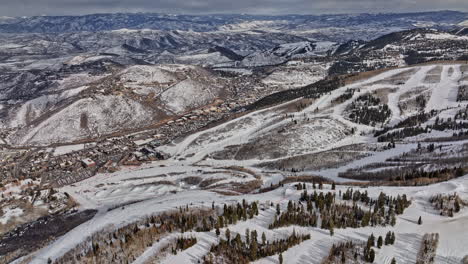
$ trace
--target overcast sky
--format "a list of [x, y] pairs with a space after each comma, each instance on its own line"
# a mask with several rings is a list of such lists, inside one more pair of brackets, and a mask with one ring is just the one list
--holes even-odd
[[280, 14], [317, 14], [330, 13], [397, 12], [443, 10], [451, 10], [468, 11], [468, 0], [0, 0], [0, 16], [60, 15], [73, 15], [97, 13], [130, 12], [148, 12], [171, 13], [199, 14], [220, 13], [234, 13], [267, 14], [275, 15]]

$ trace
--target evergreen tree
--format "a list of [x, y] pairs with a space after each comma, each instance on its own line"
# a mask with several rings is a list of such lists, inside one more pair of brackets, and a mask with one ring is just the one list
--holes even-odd
[[379, 236], [377, 242], [377, 247], [380, 248], [382, 247], [383, 241], [382, 236]]
[[264, 232], [262, 234], [262, 244], [265, 245], [266, 243], [266, 236]]
[[333, 190], [337, 189], [336, 188], [335, 182], [333, 182], [331, 188]]
[[393, 257], [391, 261], [391, 264], [396, 264], [396, 259]]
[[279, 264], [283, 264], [283, 257], [282, 253], [280, 253], [278, 259], [279, 257]]
[[253, 236], [252, 238], [250, 248], [250, 256], [251, 260], [256, 260], [257, 258], [258, 247], [256, 239], [255, 240]]
[[454, 209], [455, 213], [459, 212], [461, 208], [460, 209], [460, 204], [457, 198], [456, 196], [454, 204]]
[[228, 242], [230, 242], [230, 231], [228, 227], [225, 232], [225, 235]]
[[418, 220], [418, 225], [421, 225], [422, 224], [422, 220], [421, 215]]
[[389, 232], [391, 231], [387, 232], [385, 237], [384, 244], [387, 245], [391, 244], [391, 232]]
[[375, 238], [373, 234], [373, 232], [369, 237], [367, 243], [367, 247], [369, 248], [375, 246]]
[[279, 202], [276, 206], [276, 211], [277, 215], [280, 215], [281, 213], [280, 205]]
[[369, 254], [369, 259], [368, 259], [370, 263], [373, 263], [375, 258], [375, 251], [372, 249], [370, 249]]
[[391, 216], [390, 224], [393, 226], [395, 226], [396, 222], [396, 217], [394, 213], [392, 213]]

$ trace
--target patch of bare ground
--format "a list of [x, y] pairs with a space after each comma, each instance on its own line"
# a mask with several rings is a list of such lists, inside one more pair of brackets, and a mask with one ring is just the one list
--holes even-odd
[[[0, 208], [18, 208], [22, 210], [22, 214], [17, 217], [13, 217], [4, 224], [0, 223], [0, 235], [7, 233], [19, 226], [26, 223], [32, 222], [44, 216], [49, 215], [51, 211], [52, 211], [56, 214], [70, 210], [78, 205], [76, 202], [71, 196], [66, 196], [66, 199], [62, 200], [50, 197], [52, 199], [43, 201], [46, 204], [43, 206], [38, 206], [33, 204], [35, 199], [38, 199], [33, 197], [29, 197], [33, 202], [26, 199], [16, 199], [5, 201], [0, 203]], [[0, 217], [3, 213], [3, 210], [0, 209]], [[56, 207], [56, 212], [52, 209]]]
[[225, 180], [224, 178], [209, 178], [211, 179], [206, 179], [201, 182], [200, 181], [199, 187], [202, 188], [207, 188], [212, 185], [220, 181]]
[[287, 104], [285, 104], [280, 107], [276, 108], [276, 110], [280, 113], [284, 114], [288, 113], [299, 112], [311, 105], [316, 101], [316, 99], [310, 98], [303, 98], [296, 101], [291, 102]]
[[468, 75], [468, 64], [462, 64], [460, 67], [461, 72], [465, 74], [466, 75]]
[[270, 186], [265, 187], [258, 190], [259, 193], [263, 193], [271, 191], [276, 189], [288, 183], [296, 183], [294, 182], [303, 183], [307, 182], [310, 183], [321, 183], [330, 184], [334, 181], [332, 181], [327, 178], [321, 176], [309, 175], [303, 175], [299, 176], [289, 176], [280, 181], [279, 183], [275, 184], [272, 183]]
[[256, 165], [259, 167], [272, 169], [287, 170], [316, 170], [337, 167], [344, 165], [354, 160], [362, 158], [368, 155], [368, 154], [364, 152], [348, 151], [326, 151], [317, 153], [301, 155], [287, 158], [279, 160], [272, 162], [267, 162]]
[[42, 217], [33, 222], [21, 225], [14, 230], [1, 236], [0, 239], [0, 263], [9, 263], [14, 260], [30, 253], [44, 246], [54, 239], [66, 233], [70, 230], [84, 222], [90, 220], [97, 212], [97, 210], [86, 210], [79, 212], [72, 212], [61, 214]]
[[182, 179], [181, 180], [181, 181], [187, 184], [193, 185], [197, 185], [201, 183], [203, 179], [201, 177], [193, 176], [188, 176], [190, 177], [186, 177]]
[[422, 81], [425, 83], [439, 83], [441, 79], [442, 68], [443, 67], [439, 65], [427, 72], [425, 79]]
[[425, 86], [419, 86], [417, 87], [411, 88], [411, 90], [401, 94], [399, 98], [399, 100], [407, 100], [411, 98], [415, 97], [420, 94], [428, 90], [430, 90]]
[[425, 87], [418, 87], [414, 89], [401, 95], [399, 99], [398, 106], [402, 114], [405, 114], [417, 112], [424, 110], [427, 102], [430, 98], [431, 94], [431, 90], [430, 90]]
[[391, 67], [389, 68], [381, 69], [370, 71], [352, 74], [346, 77], [345, 80], [345, 85], [353, 84], [353, 83], [368, 79], [389, 70], [395, 69], [395, 67]]
[[381, 89], [380, 89], [373, 91], [373, 96], [377, 98], [379, 98], [381, 103], [386, 104], [388, 103], [388, 95], [397, 91], [397, 89], [395, 88], [383, 88]]
[[246, 173], [252, 175], [254, 178], [259, 179], [260, 179], [260, 177], [257, 173], [250, 169], [244, 167], [238, 166], [230, 166], [228, 167], [224, 167], [224, 169], [232, 170]]
[[[18, 217], [13, 217], [8, 221], [4, 224], [0, 223], [0, 235], [8, 232], [12, 230], [16, 227], [20, 225], [34, 220], [38, 218], [48, 214], [47, 209], [43, 208], [34, 207], [30, 202], [20, 200], [16, 200], [8, 203], [3, 203], [0, 205], [4, 208], [13, 206], [17, 208], [21, 208], [23, 211], [22, 215]], [[0, 216], [3, 216], [3, 211], [0, 209]]]
[[251, 180], [253, 181], [243, 182], [234, 182], [226, 183], [210, 186], [209, 189], [214, 189], [218, 191], [218, 192], [224, 190], [228, 192], [231, 192], [239, 194], [246, 194], [251, 193], [261, 188], [262, 182], [261, 180]]
[[344, 138], [352, 133], [352, 128], [340, 121], [329, 118], [310, 118], [301, 116], [300, 118], [294, 119], [253, 139], [251, 139], [248, 143], [241, 145], [228, 146], [224, 150], [213, 153], [211, 157], [215, 159], [233, 159], [238, 160], [261, 159], [277, 159], [289, 156], [301, 155], [305, 153], [309, 153], [320, 149]]
[[401, 72], [390, 77], [374, 82], [368, 85], [379, 85], [377, 84], [384, 85], [401, 85], [408, 81], [411, 76], [412, 76], [417, 72], [418, 68], [411, 68], [413, 69], [408, 69]]

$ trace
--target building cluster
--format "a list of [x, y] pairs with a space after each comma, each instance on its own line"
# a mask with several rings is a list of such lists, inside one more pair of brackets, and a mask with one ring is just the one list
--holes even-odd
[[43, 183], [52, 186], [61, 186], [74, 183], [90, 177], [97, 173], [114, 172], [119, 170], [121, 166], [138, 166], [145, 162], [168, 158], [156, 148], [177, 138], [201, 129], [213, 123], [228, 119], [234, 113], [263, 96], [263, 89], [259, 88], [255, 93], [238, 91], [241, 95], [245, 92], [245, 96], [240, 96], [241, 100], [237, 99], [216, 100], [211, 104], [191, 111], [167, 121], [154, 128], [131, 134], [108, 138], [89, 144], [84, 144], [82, 149], [59, 155], [53, 155], [54, 147], [45, 148], [39, 147], [20, 150], [6, 148], [0, 152], [0, 171], [3, 179], [32, 178], [41, 178]]

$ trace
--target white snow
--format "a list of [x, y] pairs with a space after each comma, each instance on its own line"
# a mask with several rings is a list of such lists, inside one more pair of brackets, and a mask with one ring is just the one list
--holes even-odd
[[56, 147], [54, 151], [53, 155], [57, 156], [67, 154], [76, 151], [85, 149], [84, 148], [84, 144], [76, 144], [74, 145], [68, 145]]
[[1, 209], [3, 210], [3, 214], [4, 215], [0, 216], [0, 223], [4, 225], [13, 218], [21, 216], [23, 214], [23, 210], [20, 208], [7, 208], [9, 207]]

